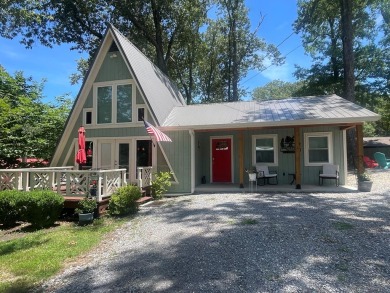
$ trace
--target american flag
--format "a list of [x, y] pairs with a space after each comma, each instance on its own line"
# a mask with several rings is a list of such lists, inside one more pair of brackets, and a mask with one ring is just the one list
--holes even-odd
[[156, 139], [156, 141], [165, 141], [172, 142], [172, 140], [165, 134], [153, 126], [149, 123], [145, 121], [144, 122], [145, 126], [148, 133], [150, 135], [154, 136]]

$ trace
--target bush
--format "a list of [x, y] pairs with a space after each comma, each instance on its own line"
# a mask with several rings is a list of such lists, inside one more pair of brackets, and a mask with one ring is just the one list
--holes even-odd
[[32, 226], [41, 228], [46, 227], [53, 225], [60, 215], [63, 208], [64, 202], [64, 198], [56, 193], [52, 191], [44, 190], [37, 191], [25, 192], [24, 202], [26, 209], [23, 215], [24, 221], [31, 223]]
[[23, 204], [24, 204], [23, 200], [23, 196], [24, 196], [26, 192], [22, 192], [15, 190], [6, 190], [0, 192], [0, 223], [7, 227], [11, 227], [15, 225], [17, 221], [21, 221], [22, 219]]
[[156, 174], [155, 178], [152, 183], [151, 190], [152, 188], [152, 194], [154, 198], [158, 199], [162, 198], [163, 195], [168, 189], [171, 185], [171, 180], [172, 172], [160, 172]]
[[76, 213], [80, 214], [93, 213], [97, 207], [97, 203], [95, 198], [90, 198], [86, 197], [84, 198], [78, 202], [77, 208], [75, 210]]
[[137, 200], [141, 197], [141, 193], [140, 189], [136, 186], [131, 185], [127, 185], [118, 189], [111, 197], [108, 207], [108, 211], [110, 215], [117, 216], [122, 216], [137, 212], [138, 208]]

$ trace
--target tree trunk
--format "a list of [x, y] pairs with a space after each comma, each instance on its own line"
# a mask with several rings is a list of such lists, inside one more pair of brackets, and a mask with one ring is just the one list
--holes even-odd
[[169, 76], [168, 71], [166, 60], [164, 53], [163, 38], [163, 33], [161, 23], [162, 19], [160, 14], [160, 10], [155, 1], [151, 1], [153, 15], [153, 19], [155, 28], [155, 38], [156, 58], [156, 62], [158, 67], [162, 72], [168, 76]]
[[344, 75], [344, 98], [350, 101], [355, 102], [355, 87], [354, 64], [354, 54], [353, 50], [354, 32], [352, 21], [353, 16], [352, 11], [353, 0], [340, 0], [341, 18], [342, 39], [343, 47], [343, 53]]

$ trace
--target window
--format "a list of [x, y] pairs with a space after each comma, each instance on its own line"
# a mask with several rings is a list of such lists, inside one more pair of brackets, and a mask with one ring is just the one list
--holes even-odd
[[138, 108], [138, 121], [144, 121], [145, 117], [145, 109], [143, 108]]
[[323, 132], [319, 133], [304, 133], [305, 141], [305, 166], [321, 166], [326, 163], [333, 163], [332, 138], [332, 134], [329, 132]]
[[96, 110], [96, 124], [129, 123], [133, 121], [133, 104], [134, 92], [133, 94], [134, 86], [130, 82], [122, 81], [117, 82], [105, 83], [98, 83], [94, 85], [94, 91]]
[[277, 166], [278, 164], [277, 135], [256, 135], [258, 136], [253, 136], [252, 140], [253, 158], [253, 165], [260, 164], [271, 166]]
[[83, 111], [83, 125], [92, 125], [93, 121], [93, 117], [92, 113], [93, 109], [91, 108], [84, 108]]
[[86, 120], [85, 124], [92, 124], [92, 113], [93, 112], [90, 111], [86, 112], [85, 120]]
[[117, 123], [130, 122], [132, 121], [132, 85], [128, 84], [124, 85], [118, 85], [117, 88]]
[[112, 86], [105, 86], [103, 87], [98, 87], [97, 92], [97, 123], [100, 124], [107, 123], [111, 123], [112, 121]]

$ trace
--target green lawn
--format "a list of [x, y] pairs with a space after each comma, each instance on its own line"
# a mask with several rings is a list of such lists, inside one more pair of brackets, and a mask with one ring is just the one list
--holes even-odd
[[93, 224], [86, 226], [78, 226], [74, 224], [66, 225], [61, 225], [54, 228], [41, 230], [29, 233], [24, 233], [23, 236], [13, 240], [5, 241], [0, 241], [0, 292], [26, 292], [41, 282], [56, 274], [62, 267], [65, 262], [76, 258], [98, 244], [102, 239], [104, 235], [113, 230], [121, 224], [124, 220], [115, 220], [111, 218], [104, 218], [95, 220]]

